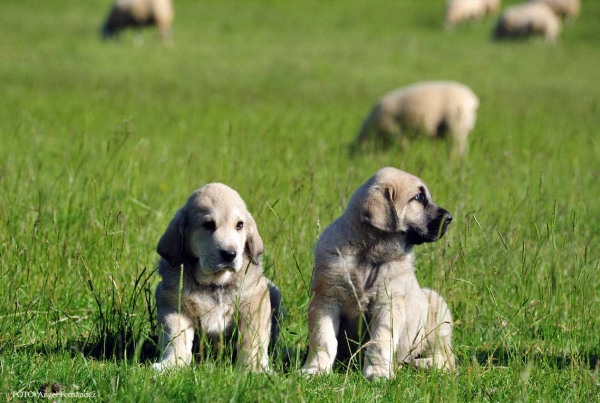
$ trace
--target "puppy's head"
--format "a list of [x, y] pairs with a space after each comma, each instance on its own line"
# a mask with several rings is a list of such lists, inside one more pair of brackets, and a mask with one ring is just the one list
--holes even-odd
[[443, 236], [452, 218], [449, 212], [435, 204], [427, 187], [421, 179], [398, 169], [387, 167], [380, 170], [365, 183], [353, 196], [350, 204], [354, 215], [363, 223], [377, 230], [387, 233], [396, 233], [403, 236], [406, 244], [413, 245], [436, 241]]
[[157, 246], [157, 252], [173, 267], [178, 267], [184, 262], [197, 259], [200, 271], [205, 274], [213, 274], [223, 271], [237, 272], [244, 267], [244, 263], [249, 260], [258, 265], [260, 255], [263, 253], [263, 243], [258, 232], [256, 224], [244, 202], [236, 191], [220, 183], [211, 183], [197, 190], [191, 195], [185, 206], [178, 210], [159, 242]]

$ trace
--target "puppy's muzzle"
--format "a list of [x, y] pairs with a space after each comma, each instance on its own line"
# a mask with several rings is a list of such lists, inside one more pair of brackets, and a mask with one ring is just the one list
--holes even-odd
[[234, 261], [237, 255], [237, 252], [234, 250], [221, 250], [220, 253], [221, 258], [223, 262], [228, 263], [230, 263]]
[[432, 221], [433, 225], [430, 231], [434, 236], [433, 240], [436, 240], [442, 238], [446, 231], [449, 225], [453, 219], [452, 215], [446, 210], [442, 208], [439, 209], [438, 219]]
[[217, 266], [217, 271], [225, 270], [228, 271], [236, 272], [235, 261], [238, 255], [236, 251], [234, 250], [221, 249], [219, 252], [220, 262]]
[[430, 210], [425, 225], [421, 226], [411, 226], [406, 233], [406, 239], [409, 244], [418, 245], [424, 243], [434, 242], [443, 237], [449, 225], [453, 218], [447, 210], [433, 205]]
[[446, 226], [450, 224], [453, 219], [452, 215], [447, 211], [446, 210], [443, 216], [444, 221]]

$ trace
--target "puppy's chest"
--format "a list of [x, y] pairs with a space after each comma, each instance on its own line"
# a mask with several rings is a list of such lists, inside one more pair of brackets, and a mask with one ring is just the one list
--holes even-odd
[[404, 262], [397, 261], [395, 262], [387, 262], [382, 264], [364, 263], [357, 264], [356, 270], [352, 270], [346, 278], [345, 306], [347, 311], [367, 311], [374, 305], [379, 305], [382, 303], [388, 303], [392, 295], [396, 297], [401, 297], [404, 293], [404, 279], [409, 272], [405, 272]]
[[357, 304], [362, 311], [366, 310], [372, 301], [378, 298], [381, 293], [385, 291], [387, 272], [387, 268], [380, 265], [371, 265], [358, 268], [351, 272], [349, 278], [346, 278], [346, 304], [349, 308], [356, 309]]
[[232, 327], [235, 310], [235, 305], [230, 295], [222, 290], [218, 289], [206, 292], [196, 293], [184, 298], [182, 302], [182, 310], [193, 320], [197, 327], [208, 334], [219, 334], [227, 331]]

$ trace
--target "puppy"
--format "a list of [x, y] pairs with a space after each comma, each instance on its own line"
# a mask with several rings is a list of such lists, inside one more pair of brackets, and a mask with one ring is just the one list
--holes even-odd
[[[345, 335], [356, 335], [367, 339], [363, 372], [368, 379], [394, 377], [394, 360], [421, 368], [435, 367], [447, 370], [455, 369], [455, 360], [451, 348], [452, 320], [448, 307], [442, 298], [433, 291], [420, 288], [414, 272], [413, 246], [428, 242], [433, 242], [443, 236], [452, 218], [449, 212], [435, 204], [427, 187], [421, 179], [400, 170], [388, 167], [380, 170], [356, 191], [343, 215], [333, 222], [320, 236], [315, 249], [315, 262], [313, 280], [311, 285], [312, 297], [309, 307], [309, 353], [302, 372], [309, 374], [318, 374], [330, 371], [339, 348], [352, 344], [355, 340], [347, 340]], [[365, 336], [360, 333], [361, 327], [367, 330]]]
[[281, 296], [278, 289], [264, 277], [261, 266], [263, 244], [255, 222], [239, 194], [234, 190], [220, 183], [211, 183], [197, 190], [190, 196], [187, 202], [175, 215], [158, 243], [157, 250], [161, 257], [157, 269], [163, 280], [157, 287], [156, 296], [162, 355], [160, 362], [153, 365], [156, 370], [188, 364], [192, 361], [192, 345], [195, 328], [217, 342], [230, 335], [237, 327], [238, 341], [236, 350], [238, 364], [245, 369], [258, 372], [269, 370], [268, 348], [271, 335], [277, 335], [281, 313], [280, 304]]

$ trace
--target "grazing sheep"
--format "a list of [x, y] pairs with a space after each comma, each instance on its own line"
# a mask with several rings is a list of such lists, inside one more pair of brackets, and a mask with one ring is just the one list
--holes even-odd
[[501, 0], [483, 0], [485, 7], [486, 11], [486, 15], [491, 15], [496, 14], [499, 12], [501, 4]]
[[154, 25], [157, 26], [161, 38], [166, 41], [170, 40], [170, 29], [174, 16], [173, 4], [171, 0], [117, 0], [112, 8], [102, 28], [102, 36], [106, 39], [119, 35], [120, 31], [129, 27], [137, 27]]
[[382, 137], [402, 136], [402, 132], [408, 130], [419, 130], [430, 136], [437, 136], [447, 133], [452, 138], [455, 148], [459, 155], [465, 155], [468, 135], [475, 125], [477, 111], [479, 104], [478, 98], [470, 88], [460, 83], [449, 81], [429, 81], [415, 84], [395, 90], [383, 96], [375, 105], [363, 124], [358, 137], [358, 143], [364, 143], [373, 131]]
[[581, 5], [580, 0], [531, 0], [531, 2], [545, 3], [552, 9], [554, 13], [564, 18], [566, 17], [573, 18], [577, 17], [580, 13]]
[[540, 2], [531, 2], [517, 5], [506, 8], [500, 17], [496, 26], [494, 34], [494, 39], [526, 39], [536, 35], [544, 37], [546, 41], [552, 42], [556, 42], [561, 32], [561, 21], [552, 11], [548, 5]]
[[446, 4], [446, 9], [445, 24], [449, 27], [453, 26], [461, 22], [480, 19], [487, 15], [489, 15], [497, 13], [500, 7], [500, 0], [448, 0]]

